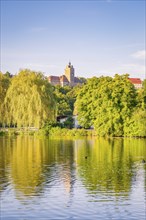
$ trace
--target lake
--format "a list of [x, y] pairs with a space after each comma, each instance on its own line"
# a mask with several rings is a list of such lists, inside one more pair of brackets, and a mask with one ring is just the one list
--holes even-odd
[[105, 219], [128, 220], [133, 219], [138, 220], [145, 220], [146, 216], [146, 163], [142, 160], [146, 160], [146, 139], [118, 138], [110, 139], [99, 138], [87, 139], [61, 139], [39, 138], [31, 136], [19, 136], [15, 137], [0, 137], [0, 220], [29, 220], [33, 219], [46, 220], [75, 219], [84, 220]]

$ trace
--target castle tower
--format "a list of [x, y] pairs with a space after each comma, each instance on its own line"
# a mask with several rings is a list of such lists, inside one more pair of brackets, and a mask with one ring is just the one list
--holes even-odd
[[71, 86], [75, 85], [74, 84], [74, 71], [73, 64], [72, 66], [70, 61], [69, 63], [66, 67], [65, 71], [65, 75], [67, 78]]

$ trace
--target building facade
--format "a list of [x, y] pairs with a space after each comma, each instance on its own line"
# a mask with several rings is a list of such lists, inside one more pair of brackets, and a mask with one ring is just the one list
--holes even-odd
[[138, 89], [142, 88], [142, 80], [139, 78], [129, 78], [130, 82], [133, 84], [136, 89]]
[[48, 79], [49, 83], [51, 83], [53, 85], [58, 85], [62, 86], [62, 87], [67, 85], [72, 87], [82, 83], [80, 79], [77, 77], [75, 77], [75, 70], [73, 66], [73, 64], [72, 66], [70, 61], [69, 63], [66, 67], [63, 75], [59, 76], [49, 76]]
[[70, 86], [73, 86], [74, 84], [74, 73], [75, 71], [73, 65], [72, 66], [70, 61], [69, 64], [66, 66], [65, 71], [65, 75], [68, 80], [70, 84]]

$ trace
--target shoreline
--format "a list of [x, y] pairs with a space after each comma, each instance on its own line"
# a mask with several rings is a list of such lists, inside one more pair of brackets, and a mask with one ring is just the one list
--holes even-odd
[[36, 136], [53, 137], [57, 137], [61, 138], [66, 137], [64, 138], [71, 137], [93, 137], [91, 138], [99, 137], [110, 138], [114, 139], [125, 138], [142, 139], [146, 139], [146, 136], [113, 136], [111, 135], [99, 136], [94, 129], [85, 129], [83, 128], [79, 129], [75, 128], [71, 129], [56, 127], [55, 128], [51, 128], [49, 131], [44, 129], [30, 128], [0, 128], [0, 136], [12, 136], [23, 135]]

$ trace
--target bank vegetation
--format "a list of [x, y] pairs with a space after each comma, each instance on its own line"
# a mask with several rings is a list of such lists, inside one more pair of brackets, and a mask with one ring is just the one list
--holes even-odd
[[[95, 136], [93, 135], [102, 136], [125, 137], [146, 137], [146, 80], [143, 81], [143, 87], [140, 89], [135, 89], [134, 85], [128, 79], [128, 74], [122, 75], [117, 74], [113, 77], [94, 77], [89, 79], [83, 84], [72, 88], [68, 86], [63, 87], [59, 86], [53, 86], [49, 83], [47, 78], [42, 73], [24, 69], [14, 76], [8, 73], [0, 73], [0, 120], [1, 134], [19, 134], [23, 133], [36, 134], [43, 134], [53, 136]], [[78, 121], [81, 129], [75, 129], [74, 127], [72, 118], [73, 114], [78, 116]], [[61, 123], [57, 122], [58, 116], [68, 116], [67, 122]]]

